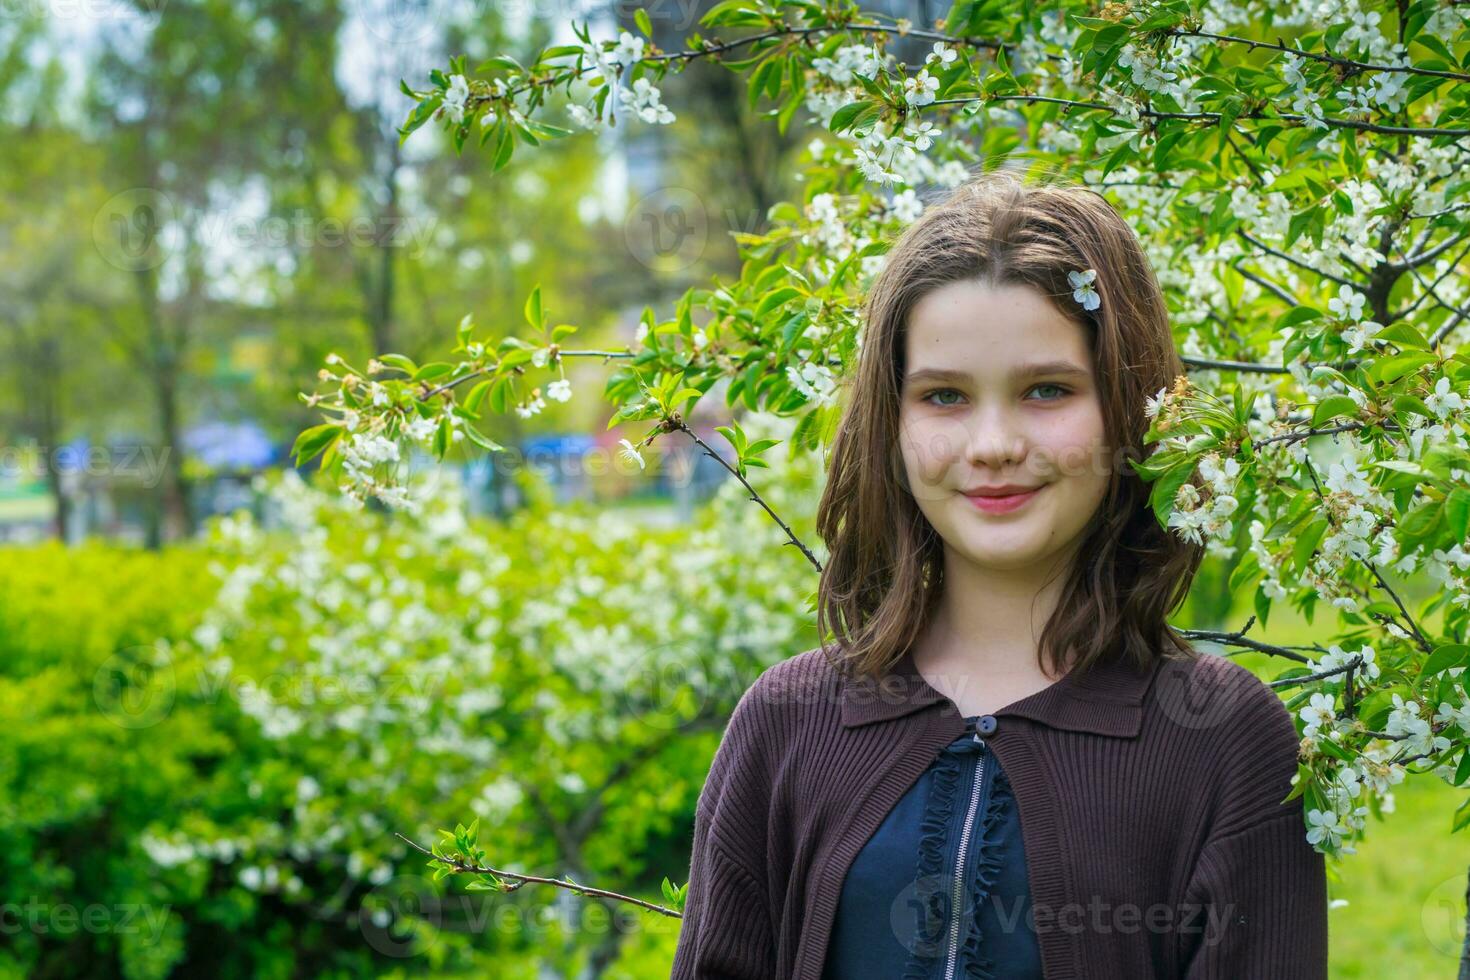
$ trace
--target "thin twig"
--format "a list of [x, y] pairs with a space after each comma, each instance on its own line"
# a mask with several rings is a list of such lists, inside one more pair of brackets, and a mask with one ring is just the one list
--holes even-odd
[[666, 420], [662, 427], [666, 430], [678, 430], [684, 432], [709, 455], [716, 460], [744, 486], [750, 495], [749, 499], [760, 504], [785, 533], [789, 539], [789, 543], [795, 545], [805, 556], [818, 572], [822, 572], [822, 565], [811, 551], [795, 534], [783, 519], [777, 515], [742, 474], [698, 436], [682, 419], [675, 415]]
[[1253, 49], [1259, 47], [1283, 52], [1299, 57], [1318, 61], [1346, 69], [1350, 75], [1368, 71], [1376, 71], [1415, 74], [1470, 82], [1470, 74], [1460, 72], [1435, 70], [1409, 65], [1402, 66], [1360, 62], [1331, 55], [1294, 49], [1280, 44], [1197, 30], [1171, 28], [1159, 32], [1175, 36], [1189, 36], [1246, 45]]
[[673, 909], [633, 897], [610, 891], [577, 884], [569, 879], [558, 879], [532, 875], [526, 875], [468, 864], [435, 854], [400, 833], [394, 834], [419, 851], [459, 873], [486, 874], [505, 879], [514, 879], [503, 890], [507, 892], [516, 890], [528, 883], [554, 885], [589, 897], [610, 899], [629, 903], [674, 918], [682, 918], [682, 914]]
[[1215, 642], [1232, 646], [1236, 646], [1290, 659], [1302, 663], [1307, 663], [1312, 659], [1289, 648], [1247, 639], [1245, 635], [1254, 623], [1256, 618], [1253, 614], [1241, 629], [1231, 632], [1201, 629], [1187, 629], [1178, 631], [1186, 638]]

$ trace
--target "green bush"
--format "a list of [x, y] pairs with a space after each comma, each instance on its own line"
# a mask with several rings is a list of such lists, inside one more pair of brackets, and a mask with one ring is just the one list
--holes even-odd
[[[731, 706], [763, 667], [814, 644], [809, 604], [816, 576], [733, 483], [689, 525], [645, 527], [591, 508], [552, 506], [544, 493], [506, 524], [464, 519], [453, 485], [441, 484], [420, 516], [357, 509], [337, 492], [310, 489], [289, 473], [269, 496], [277, 528], [268, 532], [244, 515], [217, 522], [201, 545], [152, 555], [97, 545], [7, 551], [0, 614], [6, 655], [2, 690], [20, 724], [0, 736], [8, 779], [6, 895], [35, 895], [44, 908], [129, 903], [154, 911], [158, 934], [112, 929], [18, 933], [9, 952], [17, 971], [155, 977], [177, 970], [221, 976], [470, 974], [491, 964], [572, 975], [593, 957], [606, 964], [628, 951], [670, 949], [678, 921], [536, 884], [511, 893], [465, 891], [463, 879], [433, 880], [427, 859], [394, 834], [429, 847], [440, 828], [478, 816], [489, 865], [519, 873], [564, 877], [660, 902], [664, 875], [683, 883], [694, 803]], [[771, 501], [805, 524], [816, 498], [810, 468], [799, 466], [768, 487]]]

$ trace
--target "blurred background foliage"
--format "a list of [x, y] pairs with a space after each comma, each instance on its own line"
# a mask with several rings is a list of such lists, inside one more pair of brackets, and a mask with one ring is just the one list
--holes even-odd
[[[668, 975], [678, 923], [538, 887], [500, 896], [437, 881], [395, 833], [429, 845], [439, 827], [476, 814], [494, 866], [578, 880], [659, 902], [661, 878], [684, 881], [694, 803], [730, 707], [762, 668], [815, 644], [809, 605], [816, 578], [767, 517], [730, 483], [686, 520], [669, 521], [667, 502], [564, 502], [530, 470], [511, 475], [523, 505], [499, 519], [467, 515], [452, 470], [435, 471], [439, 505], [416, 518], [347, 509], [338, 493], [278, 471], [281, 453], [232, 473], [251, 487], [247, 511], [210, 505], [209, 490], [228, 467], [188, 448], [200, 426], [251, 424], [278, 450], [315, 417], [296, 398], [330, 350], [357, 361], [387, 349], [435, 351], [464, 312], [516, 329], [525, 295], [539, 282], [555, 321], [582, 324], [585, 347], [632, 336], [640, 310], [739, 267], [729, 232], [758, 230], [770, 205], [794, 195], [783, 163], [811, 134], [797, 125], [784, 137], [752, 118], [735, 75], [697, 65], [664, 94], [680, 119], [673, 127], [553, 142], [486, 182], [487, 154], [447, 152], [428, 131], [400, 147], [398, 78], [419, 79], [449, 53], [529, 55], [578, 17], [615, 33], [622, 7], [365, 0], [6, 4], [0, 35], [0, 525], [67, 538], [0, 549], [0, 783], [0, 976], [503, 976], [651, 978]], [[1448, 786], [1415, 779], [1332, 887], [1333, 976], [1451, 975], [1464, 927], [1450, 915], [1468, 856], [1449, 832]], [[578, 397], [530, 419], [496, 416], [494, 439], [603, 429], [608, 409], [593, 396], [608, 368], [583, 363]], [[821, 479], [816, 459], [760, 471], [761, 493], [808, 543]], [[694, 251], [647, 249], [647, 219], [670, 189], [693, 189], [702, 243]], [[1214, 561], [1202, 570], [1180, 625], [1219, 627], [1244, 618]], [[63, 446], [104, 447], [109, 462], [79, 491], [56, 465], [27, 466]], [[154, 207], [176, 217], [153, 265], [120, 249]], [[655, 29], [679, 33], [709, 4], [657, 7]], [[130, 488], [120, 460], [144, 449], [159, 468]], [[1282, 609], [1272, 639], [1307, 642], [1313, 628]], [[105, 521], [94, 513], [97, 493], [120, 498]], [[920, 3], [889, 5], [920, 20], [936, 13]]]

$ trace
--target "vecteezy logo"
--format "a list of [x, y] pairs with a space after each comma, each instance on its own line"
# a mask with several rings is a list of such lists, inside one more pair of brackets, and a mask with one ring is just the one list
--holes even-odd
[[664, 272], [678, 271], [696, 262], [703, 255], [708, 239], [708, 216], [702, 198], [686, 188], [672, 187], [660, 189], [641, 198], [629, 209], [624, 224], [625, 240], [630, 251], [639, 262], [649, 268]]
[[102, 715], [122, 729], [140, 729], [154, 726], [169, 714], [175, 699], [177, 682], [172, 659], [165, 647], [159, 645], [132, 647], [118, 651], [104, 661], [94, 674], [93, 689], [94, 701]]
[[103, 259], [117, 268], [132, 272], [155, 268], [163, 263], [169, 254], [164, 239], [168, 227], [175, 221], [175, 210], [169, 197], [156, 189], [139, 187], [124, 191], [111, 197], [94, 216], [92, 231], [94, 244]]
[[389, 957], [407, 958], [424, 952], [437, 941], [442, 922], [441, 898], [428, 878], [416, 875], [397, 875], [375, 887], [365, 896], [359, 911], [359, 927], [367, 943], [377, 952]]
[[[1210, 729], [1226, 724], [1236, 711], [1242, 698], [1246, 696], [1249, 679], [1206, 668], [1210, 666], [1202, 662], [1170, 659], [1161, 664], [1154, 682], [1159, 705], [1165, 716], [1181, 727], [1196, 729]], [[1202, 651], [1200, 657], [1205, 658], [1217, 655]]]
[[411, 44], [426, 40], [438, 27], [439, 12], [435, 0], [353, 0], [352, 6], [363, 27], [376, 38], [390, 44]]

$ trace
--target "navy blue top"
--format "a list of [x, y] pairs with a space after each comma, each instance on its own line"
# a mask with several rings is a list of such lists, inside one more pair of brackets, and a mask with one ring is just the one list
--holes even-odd
[[995, 755], [975, 729], [979, 716], [968, 716], [965, 732], [946, 747], [894, 807], [854, 860], [844, 880], [824, 966], [823, 980], [1042, 980], [1039, 948], [1031, 917], [1031, 900], [1018, 812], [1008, 781]]

